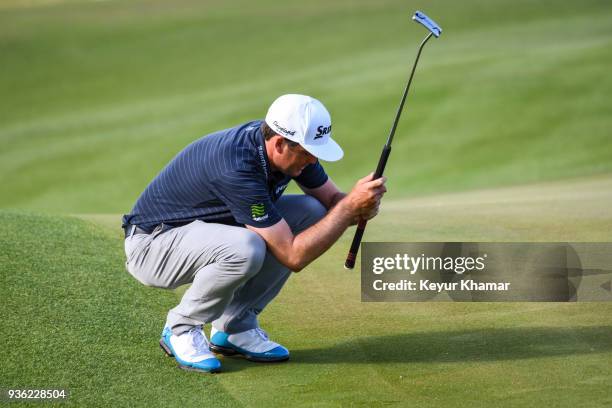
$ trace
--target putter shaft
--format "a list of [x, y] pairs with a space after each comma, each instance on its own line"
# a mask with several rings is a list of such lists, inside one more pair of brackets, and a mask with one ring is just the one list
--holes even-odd
[[[424, 46], [435, 33], [431, 31], [420, 44], [411, 72], [397, 111], [395, 117], [393, 124], [386, 142], [383, 148], [373, 179], [378, 179], [383, 175], [391, 150], [391, 144], [404, 106], [421, 53]], [[358, 224], [351, 246], [344, 265], [346, 269], [353, 269], [355, 264], [361, 241], [367, 225], [367, 220], [361, 220]]]

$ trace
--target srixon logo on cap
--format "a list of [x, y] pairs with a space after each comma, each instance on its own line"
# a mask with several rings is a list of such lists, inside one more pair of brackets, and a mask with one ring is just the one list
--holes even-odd
[[331, 129], [332, 127], [331, 125], [327, 127], [322, 125], [317, 128], [317, 133], [314, 138], [314, 139], [318, 139], [330, 133], [331, 133]]

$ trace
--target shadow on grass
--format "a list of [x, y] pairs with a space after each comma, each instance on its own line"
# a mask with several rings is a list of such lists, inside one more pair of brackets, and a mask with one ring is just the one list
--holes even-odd
[[267, 362], [263, 363], [250, 361], [244, 358], [236, 356], [232, 357], [216, 356], [220, 359], [222, 366], [220, 374], [236, 372], [251, 369], [255, 369], [259, 368], [263, 366], [270, 367], [279, 366], [283, 366], [291, 363], [291, 360], [284, 361], [278, 362]]
[[491, 361], [528, 359], [532, 358], [610, 352], [612, 348], [612, 326], [595, 326], [591, 327], [557, 328], [536, 327], [528, 328], [497, 328], [477, 330], [424, 332], [387, 335], [381, 336], [367, 336], [356, 338], [324, 348], [292, 350], [292, 363], [322, 364], [329, 363], [382, 363]]

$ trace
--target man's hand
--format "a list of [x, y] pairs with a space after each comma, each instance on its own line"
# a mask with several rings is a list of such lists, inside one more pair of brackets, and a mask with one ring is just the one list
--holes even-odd
[[378, 214], [381, 198], [387, 190], [385, 186], [386, 178], [384, 176], [376, 180], [372, 180], [374, 173], [370, 173], [369, 175], [359, 180], [348, 195], [340, 203], [344, 207], [346, 211], [350, 213], [354, 224], [358, 223], [361, 219], [369, 220]]

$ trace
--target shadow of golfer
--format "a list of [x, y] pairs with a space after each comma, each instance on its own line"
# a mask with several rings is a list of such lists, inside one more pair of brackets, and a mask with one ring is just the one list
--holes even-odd
[[611, 352], [612, 348], [612, 326], [596, 326], [592, 327], [558, 328], [541, 327], [501, 329], [496, 328], [477, 330], [451, 331], [423, 332], [352, 338], [328, 347], [305, 349], [293, 349], [291, 353], [291, 362], [309, 364], [342, 363], [368, 364], [372, 363], [413, 362], [450, 362], [516, 360], [542, 357]]

